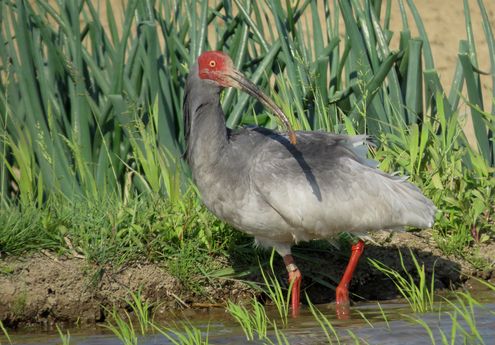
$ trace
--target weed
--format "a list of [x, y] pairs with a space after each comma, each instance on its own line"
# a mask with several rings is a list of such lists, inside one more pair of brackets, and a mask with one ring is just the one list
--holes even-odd
[[354, 339], [354, 344], [357, 345], [364, 344], [368, 344], [368, 345], [370, 344], [363, 339], [358, 336], [351, 330], [347, 329], [346, 331], [349, 336], [353, 341]]
[[278, 312], [281, 321], [284, 326], [287, 326], [288, 322], [289, 308], [289, 302], [291, 294], [292, 284], [289, 287], [289, 291], [285, 295], [283, 289], [274, 272], [273, 263], [275, 252], [273, 249], [269, 261], [269, 272], [264, 271], [260, 263], [260, 270], [263, 278], [264, 284], [264, 290], [267, 295], [274, 304]]
[[[11, 214], [15, 204], [40, 211], [52, 198], [75, 202], [85, 200], [100, 207], [105, 199], [122, 202], [123, 209], [137, 195], [161, 206], [158, 198], [168, 198], [174, 205], [165, 214], [176, 212], [184, 216], [154, 218], [155, 227], [131, 220], [140, 215], [127, 208], [122, 213], [113, 212], [115, 229], [104, 224], [84, 234], [92, 245], [80, 248], [93, 261], [132, 260], [132, 250], [113, 255], [121, 243], [141, 255], [158, 256], [156, 250], [166, 247], [156, 235], [182, 240], [189, 229], [196, 224], [195, 235], [209, 250], [216, 245], [213, 224], [221, 228], [225, 225], [209, 216], [196, 218], [197, 195], [194, 207], [183, 201], [183, 194], [191, 189], [189, 171], [180, 158], [184, 145], [181, 129], [184, 79], [201, 51], [221, 48], [234, 57], [235, 67], [250, 71], [253, 81], [264, 87], [275, 81], [279, 94], [268, 92], [281, 103], [295, 128], [353, 134], [364, 133], [378, 137], [382, 144], [376, 155], [384, 170], [404, 172], [431, 197], [440, 210], [435, 228], [440, 246], [445, 252], [460, 255], [468, 244], [495, 236], [493, 224], [494, 175], [494, 115], [485, 108], [479, 97], [482, 93], [477, 67], [475, 39], [463, 40], [456, 58], [460, 68], [451, 85], [442, 85], [434, 65], [428, 38], [413, 2], [406, 1], [414, 16], [419, 38], [403, 34], [398, 52], [393, 52], [388, 41], [390, 13], [382, 24], [380, 6], [365, 6], [362, 1], [338, 1], [333, 11], [325, 11], [325, 18], [316, 15], [319, 11], [311, 1], [298, 2], [288, 7], [251, 2], [247, 11], [242, 2], [204, 2], [193, 8], [184, 1], [167, 1], [163, 4], [174, 7], [174, 15], [159, 9], [163, 2], [128, 2], [124, 7], [122, 27], [106, 24], [90, 2], [79, 6], [71, 2], [2, 2], [0, 40], [4, 44], [0, 59], [2, 70], [0, 77], [0, 179], [1, 203]], [[30, 223], [18, 223], [16, 232], [0, 223], [0, 251], [12, 253], [43, 247], [56, 250], [63, 245], [62, 229], [52, 229], [41, 236]], [[252, 123], [273, 128], [278, 124], [249, 104], [250, 99], [227, 90], [224, 104], [228, 127], [233, 128], [242, 123]], [[475, 130], [476, 150], [471, 148], [463, 132], [463, 122], [458, 116], [463, 84], [467, 91], [467, 102]], [[482, 1], [478, 1], [486, 41], [490, 47], [495, 46], [492, 30]], [[275, 18], [268, 31], [260, 30], [267, 18]], [[147, 26], [142, 30], [142, 23], [157, 24], [154, 31]], [[407, 18], [406, 7], [400, 6], [401, 18]], [[106, 3], [108, 14], [115, 11], [111, 2]], [[308, 19], [313, 23], [313, 32], [305, 27]], [[466, 32], [472, 32], [470, 20], [466, 20]], [[338, 18], [344, 19], [346, 31], [338, 24]], [[464, 15], [470, 19], [471, 11], [466, 6]], [[149, 217], [162, 212], [141, 212]], [[102, 232], [102, 240], [91, 235]], [[448, 98], [443, 92], [452, 89]]]
[[[6, 338], [8, 342], [8, 343], [12, 345], [12, 341], [7, 330], [4, 325], [2, 321], [0, 319], [0, 329]], [[0, 344], [1, 345], [1, 341]]]
[[411, 249], [410, 252], [410, 256], [414, 264], [415, 270], [419, 280], [420, 281], [416, 284], [414, 276], [406, 269], [402, 254], [399, 250], [400, 262], [406, 278], [400, 273], [378, 261], [373, 259], [369, 259], [371, 265], [391, 279], [403, 297], [407, 300], [413, 311], [418, 312], [424, 312], [433, 310], [434, 296], [434, 268], [429, 286], [427, 285], [425, 268], [423, 263], [420, 265]]
[[[398, 53], [390, 51], [390, 10], [381, 24], [381, 9], [359, 1], [340, 1], [323, 19], [315, 1], [297, 1], [284, 7], [277, 1], [266, 7], [262, 2], [219, 1], [214, 9], [207, 0], [190, 7], [187, 1], [128, 1], [124, 9], [124, 26], [119, 30], [112, 21], [106, 26], [91, 2], [8, 1], [0, 3], [0, 114], [0, 254], [16, 255], [43, 249], [80, 255], [100, 267], [107, 264], [118, 266], [136, 260], [165, 261], [175, 276], [190, 289], [201, 292], [201, 282], [195, 277], [203, 275], [211, 254], [230, 248], [237, 238], [231, 228], [211, 215], [201, 204], [180, 155], [184, 148], [181, 122], [184, 78], [197, 57], [205, 49], [223, 49], [234, 57], [236, 68], [248, 70], [254, 81], [264, 87], [274, 80], [281, 94], [275, 96], [296, 128], [354, 134], [359, 132], [376, 136], [382, 143], [376, 154], [383, 170], [406, 173], [440, 209], [435, 226], [435, 239], [444, 253], [466, 257], [466, 247], [494, 238], [495, 161], [494, 116], [483, 107], [474, 41], [469, 33], [456, 57], [461, 73], [457, 73], [451, 86], [441, 85], [433, 62], [430, 45], [413, 1], [408, 1], [420, 39], [403, 33]], [[422, 266], [413, 258], [420, 284], [415, 284], [410, 273], [405, 277], [375, 261], [374, 266], [388, 274], [415, 310], [432, 310], [434, 279], [428, 287]], [[249, 98], [228, 90], [224, 102], [229, 128], [250, 122], [273, 128], [278, 124], [249, 103]], [[273, 274], [272, 255], [269, 274], [262, 271], [266, 292], [276, 306], [283, 327], [287, 327], [288, 297]], [[464, 134], [459, 109], [464, 84], [475, 134], [476, 149], [472, 149]], [[135, 331], [130, 321], [115, 314], [112, 328], [130, 343], [136, 343]], [[492, 30], [482, 1], [478, 1], [487, 45], [495, 47]], [[134, 301], [143, 334], [148, 323], [147, 306]], [[202, 342], [199, 331], [187, 327], [185, 341]], [[466, 31], [472, 34], [470, 11], [466, 6]], [[278, 342], [288, 343], [283, 333], [273, 324]], [[22, 295], [13, 308], [19, 314], [25, 305]], [[478, 269], [486, 264], [476, 257], [468, 258]], [[265, 18], [275, 18], [269, 30], [263, 30]], [[305, 30], [306, 19], [311, 19], [313, 30]], [[347, 32], [341, 31], [338, 19], [343, 18]], [[399, 7], [403, 18], [407, 18], [404, 5]], [[174, 11], [162, 11], [160, 6], [173, 7]], [[455, 320], [465, 309], [454, 310]], [[107, 13], [116, 12], [107, 1]], [[444, 89], [453, 90], [446, 97]]]
[[273, 331], [275, 335], [276, 342], [274, 342], [269, 338], [265, 339], [265, 344], [273, 345], [277, 344], [278, 345], [290, 345], [289, 341], [283, 331], [279, 329], [276, 322], [273, 322]]
[[229, 301], [227, 306], [227, 310], [234, 319], [239, 323], [245, 334], [248, 341], [253, 341], [256, 333], [257, 339], [262, 340], [267, 337], [267, 329], [269, 322], [265, 309], [261, 303], [254, 298], [253, 298], [250, 305], [251, 311], [244, 306], [233, 303]]
[[125, 345], [138, 345], [138, 338], [129, 314], [125, 311], [125, 316], [124, 318], [120, 316], [116, 309], [112, 309], [111, 311], [107, 310], [109, 318], [108, 322], [103, 326], [109, 330]]
[[[253, 298], [248, 308], [244, 306], [238, 305], [229, 301], [227, 309], [231, 316], [236, 320], [243, 330], [247, 340], [252, 341], [258, 340], [263, 342], [263, 344], [280, 345], [288, 345], [290, 344], [287, 337], [278, 325], [277, 320], [270, 320], [267, 315], [265, 308], [260, 302]], [[272, 339], [269, 329], [273, 332], [275, 343]], [[283, 323], [288, 321], [282, 319], [283, 327], [288, 325]]]
[[56, 328], [58, 333], [61, 341], [62, 343], [62, 345], [70, 345], [70, 333], [68, 329], [65, 334], [64, 332], [63, 332], [61, 328], [60, 328], [58, 324], [57, 323]]
[[155, 330], [167, 338], [172, 344], [177, 345], [208, 345], [208, 331], [207, 329], [205, 337], [201, 331], [201, 330], [186, 322], [183, 322], [181, 326], [175, 329], [169, 328], [161, 328], [154, 324], [152, 324]]
[[7, 263], [3, 262], [1, 263], [0, 264], [0, 275], [10, 275], [14, 272], [14, 268], [8, 265]]
[[476, 310], [484, 307], [478, 302], [467, 292], [457, 292], [454, 300], [443, 298], [452, 309], [441, 314], [448, 315], [451, 323], [450, 327], [450, 331], [438, 325], [436, 329], [418, 316], [404, 315], [403, 316], [424, 328], [428, 335], [432, 344], [436, 345], [438, 337], [443, 345], [450, 345], [459, 343], [466, 344], [486, 344], [480, 333], [476, 324]]
[[27, 292], [28, 291], [24, 290], [18, 294], [14, 300], [12, 304], [11, 310], [13, 315], [18, 316], [22, 316], [24, 313], [27, 303]]
[[[460, 329], [465, 342], [470, 343], [475, 343], [484, 344], [484, 340], [480, 334], [476, 325], [476, 319], [475, 308], [482, 308], [481, 304], [474, 299], [468, 292], [456, 292], [456, 299], [453, 301], [445, 299], [450, 306], [455, 310], [448, 313], [452, 321], [452, 330], [451, 334], [455, 334], [456, 330]], [[467, 326], [467, 329], [461, 325], [458, 319], [460, 316]], [[442, 331], [442, 339], [445, 337]]]
[[390, 331], [390, 326], [387, 315], [386, 316], [385, 312], [382, 307], [380, 303], [377, 303], [378, 306], [383, 319], [386, 324], [387, 327]]
[[307, 296], [308, 306], [313, 316], [320, 326], [324, 333], [329, 344], [334, 344], [334, 342], [339, 345], [341, 344], [338, 334], [328, 318], [318, 309], [311, 302]]
[[134, 315], [137, 319], [140, 329], [142, 335], [145, 335], [150, 329], [150, 316], [153, 306], [154, 305], [147, 301], [143, 301], [143, 297], [140, 288], [136, 293], [130, 292], [130, 299], [126, 299], [126, 303], [132, 310]]

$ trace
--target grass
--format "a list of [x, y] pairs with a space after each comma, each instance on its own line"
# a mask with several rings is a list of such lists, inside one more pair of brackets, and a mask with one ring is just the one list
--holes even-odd
[[[439, 208], [433, 238], [445, 254], [466, 258], [479, 269], [487, 265], [476, 253], [480, 244], [495, 240], [495, 145], [493, 138], [495, 123], [495, 41], [483, 1], [477, 0], [483, 24], [483, 37], [490, 49], [492, 103], [484, 105], [475, 42], [469, 5], [465, 0], [466, 38], [460, 41], [456, 72], [451, 85], [441, 85], [433, 60], [428, 36], [413, 1], [401, 1], [402, 31], [390, 32], [391, 1], [322, 1], [326, 16], [322, 21], [316, 1], [281, 2], [219, 1], [129, 1], [125, 7], [121, 27], [111, 17], [102, 19], [91, 1], [58, 2], [10, 0], [0, 3], [0, 166], [0, 255], [18, 256], [42, 250], [83, 258], [99, 267], [110, 264], [118, 267], [134, 261], [162, 262], [188, 289], [201, 293], [204, 281], [211, 282], [215, 255], [229, 256], [247, 239], [209, 213], [200, 202], [180, 153], [184, 151], [182, 104], [185, 76], [197, 56], [206, 49], [223, 49], [233, 57], [234, 64], [264, 89], [273, 84], [275, 91], [266, 91], [280, 104], [295, 128], [374, 136], [380, 145], [372, 154], [384, 171], [406, 173]], [[253, 124], [276, 129], [277, 123], [247, 96], [226, 89], [223, 99], [229, 127]], [[433, 299], [432, 287], [424, 281], [424, 270], [415, 262], [421, 283], [417, 287], [409, 277], [386, 270], [415, 307], [430, 309]], [[273, 274], [262, 272], [270, 296], [282, 321], [272, 325], [276, 341], [287, 343], [283, 330], [287, 323], [288, 300]], [[472, 148], [463, 132], [465, 119], [459, 104], [465, 102], [475, 129], [475, 144]], [[132, 343], [136, 333], [126, 316], [112, 326]], [[175, 336], [176, 341], [204, 341], [187, 325], [184, 339]], [[394, 52], [389, 45], [392, 34], [400, 35], [400, 48]], [[261, 329], [263, 316], [259, 305], [258, 310], [254, 324]], [[245, 319], [252, 318], [247, 309], [237, 311]], [[108, 1], [107, 13], [115, 12]], [[415, 25], [419, 36], [411, 36]]]
[[[470, 28], [471, 13], [466, 6], [467, 41], [462, 41], [458, 59], [460, 69], [447, 96], [435, 70], [426, 32], [412, 0], [400, 8], [401, 15], [411, 12], [420, 37], [413, 37], [405, 19], [398, 53], [389, 48], [388, 19], [367, 1], [334, 1], [334, 11], [322, 22], [315, 1], [298, 2], [284, 7], [280, 1], [264, 4], [239, 1], [227, 8], [224, 2], [176, 2], [174, 14], [161, 10], [173, 4], [167, 0], [150, 7], [140, 1], [130, 1], [124, 9], [122, 26], [100, 17], [90, 1], [83, 1], [79, 7], [71, 3], [24, 2], [19, 0], [1, 3], [0, 38], [5, 48], [0, 55], [0, 106], [2, 110], [0, 142], [0, 254], [17, 255], [45, 249], [86, 258], [90, 263], [122, 265], [136, 260], [165, 261], [174, 275], [194, 290], [201, 290], [201, 283], [188, 279], [199, 263], [237, 242], [238, 235], [202, 207], [181, 157], [184, 147], [181, 119], [184, 82], [190, 65], [202, 50], [223, 48], [234, 58], [234, 63], [264, 89], [273, 84], [277, 92], [267, 91], [282, 107], [296, 129], [374, 135], [380, 144], [374, 155], [384, 171], [406, 173], [440, 208], [433, 235], [443, 253], [466, 257], [479, 268], [486, 264], [476, 256], [476, 244], [493, 240], [495, 233], [493, 200], [495, 196], [493, 145], [494, 114], [480, 100], [481, 89], [474, 45]], [[229, 126], [254, 124], [274, 128], [277, 124], [246, 96], [226, 89], [223, 102]], [[477, 147], [470, 146], [463, 132], [463, 121], [459, 113], [461, 100], [468, 104], [475, 126]], [[495, 46], [483, 2], [479, 0], [486, 42]], [[347, 40], [338, 25], [338, 19], [344, 21]], [[465, 99], [460, 92], [465, 82], [468, 92]], [[307, 19], [314, 25], [306, 31]], [[323, 1], [323, 6], [328, 9], [331, 1]], [[425, 65], [414, 63], [423, 57]]]
[[177, 327], [176, 329], [168, 328], [163, 328], [153, 325], [156, 330], [166, 338], [174, 345], [208, 345], [208, 331], [205, 337], [202, 332], [197, 328], [187, 323], [183, 323], [181, 327]]
[[412, 316], [404, 315], [414, 323], [418, 324], [426, 330], [431, 341], [432, 345], [439, 343], [443, 345], [454, 344], [486, 344], [485, 340], [480, 333], [476, 323], [477, 317], [476, 313], [484, 309], [483, 305], [478, 302], [469, 292], [456, 292], [454, 300], [446, 299], [445, 300], [450, 310], [443, 312], [443, 315], [447, 315], [451, 322], [450, 329], [446, 329], [440, 325], [433, 327], [416, 315]]
[[157, 261], [177, 254], [180, 249], [189, 246], [198, 246], [206, 251], [218, 251], [229, 245], [228, 240], [237, 236], [235, 232], [210, 214], [199, 202], [196, 196], [189, 195], [174, 203], [162, 198], [131, 198], [124, 202], [113, 199], [109, 199], [98, 202], [83, 200], [72, 202], [62, 199], [47, 201], [44, 207], [40, 208], [33, 206], [13, 206], [8, 209], [0, 211], [0, 252], [7, 255], [18, 255], [33, 250], [47, 249], [70, 255], [75, 254], [83, 256], [90, 262], [102, 264], [110, 262], [120, 264], [136, 260]]
[[[328, 344], [333, 344], [335, 343], [340, 345], [340, 341], [339, 336], [335, 328], [330, 321], [313, 303], [309, 302], [308, 306], [314, 318], [318, 323], [325, 336], [327, 340]], [[309, 301], [309, 298], [306, 299]]]
[[[437, 311], [406, 313], [401, 315], [400, 319], [407, 320], [413, 325], [419, 325], [426, 333], [425, 343], [429, 340], [432, 345], [441, 344], [449, 345], [464, 344], [485, 344], [487, 339], [483, 337], [476, 319], [486, 307], [469, 292], [463, 292], [453, 292], [453, 296], [449, 298], [443, 297], [438, 299]], [[181, 321], [173, 320], [165, 323], [153, 321], [151, 305], [142, 299], [141, 292], [131, 292], [125, 301], [133, 312], [120, 314], [116, 309], [108, 309], [105, 327], [109, 330], [124, 344], [138, 344], [138, 334], [144, 336], [158, 334], [173, 344], [204, 345], [209, 343], [210, 329], [202, 330], [186, 319]], [[397, 320], [397, 314], [389, 315], [390, 311], [378, 305], [376, 309], [380, 311], [381, 318], [368, 319], [363, 312], [354, 318], [354, 325], [351, 330], [346, 324], [343, 325], [328, 314], [328, 310], [324, 312], [307, 298], [309, 315], [304, 317], [304, 322], [316, 325], [311, 330], [311, 339], [325, 339], [326, 344], [368, 344], [367, 338], [374, 329], [378, 332], [389, 332], [392, 337]], [[265, 306], [254, 299], [248, 305], [244, 306], [229, 302], [225, 309], [241, 327], [247, 341], [265, 344], [283, 344], [300, 343], [300, 335], [294, 337], [294, 323], [298, 320], [291, 320], [287, 323], [279, 316], [276, 310], [268, 312]], [[62, 344], [70, 344], [71, 339], [68, 329], [64, 333], [57, 324], [57, 330]], [[0, 327], [8, 344], [15, 344], [15, 337], [11, 337], [1, 322]], [[495, 291], [495, 285], [483, 281], [489, 290]], [[438, 318], [437, 322], [428, 321], [436, 314]], [[487, 311], [495, 315], [493, 310]], [[300, 332], [296, 327], [296, 335]]]
[[278, 319], [270, 319], [266, 312], [265, 307], [253, 296], [249, 307], [239, 305], [229, 301], [226, 308], [228, 313], [236, 320], [243, 330], [247, 340], [251, 341], [255, 340], [255, 334], [258, 340], [269, 340], [267, 331], [269, 326], [273, 329], [278, 340], [286, 342], [286, 338], [277, 327], [278, 323], [283, 327], [287, 327], [289, 320], [289, 302], [292, 285], [290, 285], [288, 290], [283, 289], [275, 274], [273, 262], [275, 251], [272, 251], [268, 265], [269, 267], [267, 273], [260, 262], [259, 265], [263, 281], [262, 289], [273, 304], [277, 312]]
[[253, 298], [249, 309], [245, 306], [239, 305], [229, 301], [226, 308], [227, 312], [236, 320], [241, 327], [248, 341], [253, 341], [256, 337], [259, 341], [265, 339], [267, 335], [268, 324], [270, 323], [264, 307], [260, 302]]
[[[401, 252], [399, 251], [400, 262], [403, 271], [399, 272], [374, 259], [369, 259], [371, 266], [383, 273], [390, 279], [397, 288], [400, 294], [408, 303], [414, 312], [423, 312], [432, 311], [434, 306], [434, 267], [428, 284], [424, 264], [420, 264], [411, 249], [410, 252], [410, 256], [414, 264], [415, 271], [414, 274], [408, 271], [405, 266], [404, 259]], [[415, 275], [419, 281], [416, 283]]]
[[286, 294], [275, 274], [273, 263], [275, 252], [273, 249], [269, 261], [269, 270], [267, 273], [260, 265], [262, 277], [264, 282], [264, 292], [268, 297], [274, 304], [276, 308], [281, 321], [282, 325], [286, 326], [288, 322], [291, 290], [292, 288], [292, 282]]
[[58, 324], [57, 323], [56, 328], [58, 333], [61, 341], [62, 345], [70, 345], [70, 333], [68, 329], [65, 334], [64, 332], [63, 332], [61, 328], [60, 328]]
[[[12, 341], [10, 336], [9, 335], [7, 330], [4, 325], [2, 321], [0, 319], [0, 329], [5, 337], [8, 343], [8, 344], [12, 344]], [[2, 344], [1, 341], [0, 344]]]
[[171, 344], [180, 345], [208, 345], [208, 330], [205, 335], [202, 331], [186, 321], [172, 327], [163, 327], [154, 322], [152, 312], [152, 304], [144, 301], [140, 291], [135, 292], [137, 293], [130, 292], [129, 297], [125, 301], [131, 310], [133, 317], [125, 310], [123, 318], [115, 308], [107, 311], [109, 320], [105, 325], [123, 344], [127, 345], [138, 344], [138, 335], [137, 328], [142, 336], [156, 332], [164, 336]]
[[181, 325], [173, 328], [160, 326], [154, 322], [152, 312], [153, 305], [144, 300], [140, 290], [136, 292], [130, 292], [129, 297], [124, 300], [132, 312], [130, 315], [126, 310], [122, 316], [115, 308], [107, 310], [108, 316], [108, 320], [104, 326], [108, 329], [125, 345], [139, 344], [138, 334], [144, 336], [153, 332], [157, 332], [165, 337], [171, 344], [196, 345], [208, 345], [208, 335], [204, 336], [202, 332], [197, 328], [186, 322], [181, 323]]
[[[461, 41], [456, 75], [451, 86], [442, 85], [435, 69], [427, 34], [412, 0], [400, 8], [403, 24], [399, 52], [389, 47], [390, 2], [376, 1], [323, 1], [324, 9], [334, 5], [324, 21], [320, 18], [316, 1], [306, 1], [284, 6], [281, 1], [253, 4], [237, 0], [230, 8], [224, 1], [207, 2], [163, 1], [153, 5], [134, 0], [125, 5], [121, 27], [113, 20], [99, 17], [91, 1], [83, 1], [80, 6], [70, 3], [27, 2], [18, 0], [2, 2], [0, 39], [5, 48], [0, 55], [0, 98], [1, 120], [0, 169], [2, 204], [8, 209], [13, 203], [43, 208], [52, 197], [99, 202], [103, 199], [126, 200], [137, 195], [168, 198], [180, 204], [181, 194], [190, 188], [189, 171], [180, 158], [184, 148], [181, 119], [184, 81], [190, 66], [202, 50], [224, 48], [234, 59], [234, 64], [264, 88], [272, 81], [279, 93], [267, 92], [279, 101], [295, 128], [350, 133], [367, 133], [379, 139], [381, 147], [377, 155], [385, 171], [400, 171], [409, 175], [438, 205], [441, 211], [436, 228], [439, 240], [446, 252], [462, 253], [464, 247], [471, 244], [471, 229], [481, 236], [493, 237], [493, 207], [486, 201], [494, 198], [493, 174], [495, 146], [490, 138], [494, 127], [494, 115], [483, 102], [469, 6], [465, 6], [467, 40]], [[259, 112], [247, 96], [227, 89], [224, 102], [228, 126], [255, 124], [273, 128], [276, 124], [271, 117]], [[468, 103], [475, 129], [476, 147], [471, 148], [463, 134], [459, 116], [459, 103]], [[492, 51], [495, 42], [482, 0], [478, 4], [484, 29], [484, 38]], [[419, 37], [411, 37], [411, 25], [418, 27]], [[407, 23], [407, 12], [413, 15], [414, 23]], [[337, 22], [344, 20], [346, 36]], [[467, 88], [466, 99], [461, 92], [463, 83]], [[115, 12], [109, 1], [107, 13]], [[172, 14], [162, 8], [175, 8]], [[422, 56], [425, 65], [416, 63]]]
[[[111, 331], [124, 345], [138, 345], [138, 337], [134, 325], [128, 312], [125, 311], [122, 317], [116, 309], [107, 310], [110, 321], [105, 324], [104, 327]], [[145, 325], [140, 325], [141, 329], [147, 326]]]
[[25, 289], [17, 293], [16, 297], [13, 301], [10, 309], [14, 317], [17, 316], [23, 315], [25, 311], [27, 303], [27, 299], [28, 291], [26, 287]]
[[141, 334], [144, 335], [150, 330], [151, 319], [152, 317], [151, 313], [154, 306], [153, 304], [147, 301], [143, 301], [144, 297], [143, 297], [140, 289], [135, 293], [130, 292], [130, 299], [126, 299], [125, 301], [132, 311], [140, 327]]

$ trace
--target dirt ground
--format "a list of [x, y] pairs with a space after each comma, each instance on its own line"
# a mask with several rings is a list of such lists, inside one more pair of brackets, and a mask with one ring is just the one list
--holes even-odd
[[[105, 310], [114, 306], [121, 311], [130, 309], [125, 299], [129, 297], [129, 292], [141, 290], [143, 300], [159, 305], [155, 310], [155, 316], [168, 315], [171, 310], [197, 308], [222, 307], [229, 299], [236, 302], [248, 301], [253, 295], [263, 299], [263, 295], [251, 285], [232, 279], [213, 278], [200, 282], [204, 288], [202, 292], [191, 291], [169, 273], [166, 267], [147, 263], [129, 265], [117, 270], [111, 267], [100, 268], [92, 266], [82, 259], [56, 257], [49, 253], [42, 253], [26, 258], [10, 258], [0, 261], [0, 320], [6, 325], [12, 327], [33, 324], [49, 326], [55, 322], [77, 322], [82, 325], [105, 321]], [[416, 233], [390, 233], [382, 231], [373, 234], [367, 245], [350, 288], [354, 301], [383, 300], [397, 297], [398, 293], [392, 282], [370, 265], [367, 258], [376, 259], [401, 272], [398, 249], [403, 254], [406, 270], [411, 273], [415, 271], [409, 252], [409, 247], [420, 263], [424, 263], [427, 274], [430, 278], [434, 269], [435, 284], [437, 291], [463, 286], [473, 276], [495, 281], [494, 266], [484, 271], [477, 271], [468, 262], [451, 257], [444, 257], [436, 246], [428, 230]], [[320, 242], [296, 247], [294, 253], [304, 277], [302, 287], [314, 303], [328, 303], [334, 301], [334, 290], [317, 282], [322, 280], [334, 286], [344, 270], [348, 257], [348, 251], [327, 246], [323, 251]], [[275, 269], [282, 284], [286, 284], [286, 274], [280, 257], [275, 258]], [[495, 256], [495, 243], [480, 246], [480, 252], [492, 261]], [[261, 274], [257, 273], [242, 279], [254, 282], [262, 282]], [[247, 267], [238, 267], [236, 262], [226, 262], [224, 258], [218, 258], [226, 265], [240, 271]], [[313, 264], [315, 260], [329, 262], [323, 267]]]

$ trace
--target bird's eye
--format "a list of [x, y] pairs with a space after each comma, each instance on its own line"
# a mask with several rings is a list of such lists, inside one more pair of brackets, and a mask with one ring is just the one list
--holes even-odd
[[212, 60], [209, 62], [209, 66], [213, 68], [214, 67], [216, 66], [216, 61]]

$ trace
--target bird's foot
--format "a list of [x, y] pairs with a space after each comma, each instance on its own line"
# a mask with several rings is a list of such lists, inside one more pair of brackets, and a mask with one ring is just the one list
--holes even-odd
[[337, 318], [341, 320], [345, 320], [349, 319], [350, 315], [350, 307], [349, 292], [347, 287], [339, 285], [336, 290], [336, 310]]
[[356, 244], [352, 245], [352, 250], [350, 259], [342, 278], [336, 290], [336, 295], [337, 317], [340, 319], [348, 319], [350, 315], [350, 306], [349, 293], [348, 288], [354, 272], [358, 263], [360, 257], [364, 250], [364, 242], [360, 239]]
[[290, 271], [289, 272], [289, 279], [291, 295], [292, 316], [296, 318], [299, 314], [300, 304], [300, 288], [302, 279], [302, 275], [298, 268], [294, 265], [295, 269], [296, 270]]

